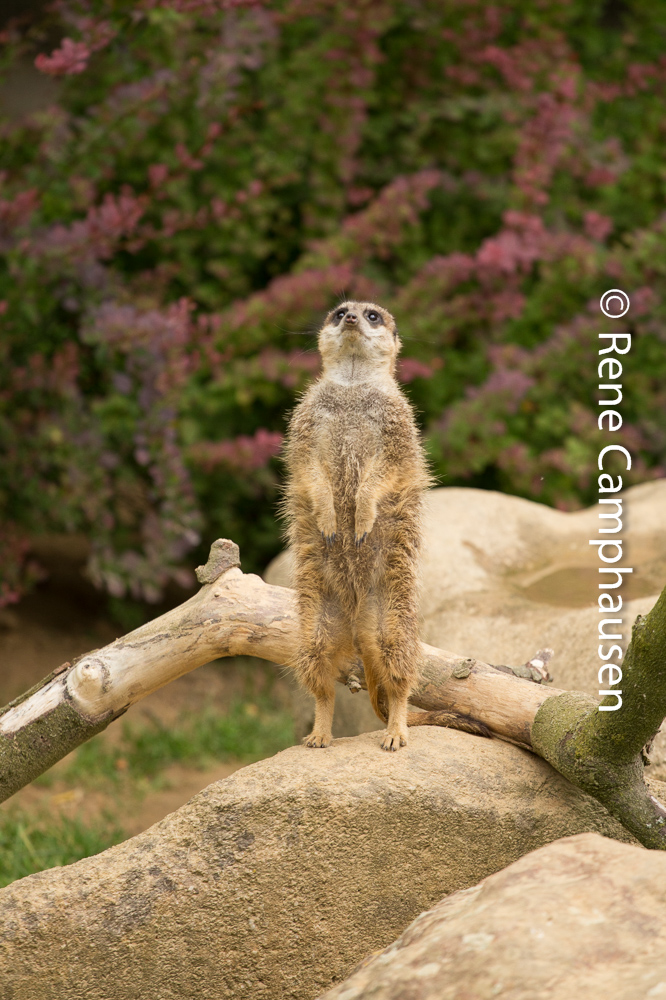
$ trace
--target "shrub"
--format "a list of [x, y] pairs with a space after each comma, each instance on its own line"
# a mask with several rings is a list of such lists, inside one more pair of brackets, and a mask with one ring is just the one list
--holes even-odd
[[15, 601], [32, 576], [26, 539], [36, 530], [85, 531], [92, 541], [89, 575], [112, 595], [157, 600], [169, 578], [188, 583], [190, 565], [218, 534], [236, 539], [249, 568], [263, 564], [280, 546], [274, 511], [285, 415], [317, 366], [312, 333], [322, 313], [343, 295], [376, 298], [395, 312], [406, 346], [400, 373], [416, 405], [440, 482], [496, 488], [570, 509], [592, 501], [598, 445], [596, 351], [599, 294], [618, 284], [631, 294], [634, 346], [625, 366], [623, 441], [636, 455], [627, 483], [664, 474], [666, 427], [663, 301], [666, 237], [662, 156], [666, 62], [660, 51], [666, 11], [660, 4], [515, 0], [490, 6], [482, 0], [358, 0], [225, 0], [58, 0], [47, 22], [3, 32], [5, 71], [27, 56], [60, 83], [53, 107], [2, 124], [0, 415], [0, 602]]

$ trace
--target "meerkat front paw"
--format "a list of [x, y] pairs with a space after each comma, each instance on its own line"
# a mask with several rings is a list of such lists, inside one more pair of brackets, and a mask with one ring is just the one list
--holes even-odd
[[326, 514], [321, 514], [317, 517], [316, 522], [324, 542], [329, 547], [335, 542], [337, 535], [337, 523], [334, 511]]
[[381, 749], [388, 751], [396, 751], [402, 747], [407, 745], [407, 737], [406, 733], [398, 731], [394, 732], [387, 730], [381, 744]]
[[357, 548], [360, 548], [365, 541], [372, 530], [376, 519], [374, 516], [370, 517], [361, 517], [357, 515], [355, 521], [355, 543]]
[[332, 739], [332, 732], [323, 732], [313, 731], [309, 736], [305, 738], [305, 746], [309, 748], [325, 748], [331, 745]]

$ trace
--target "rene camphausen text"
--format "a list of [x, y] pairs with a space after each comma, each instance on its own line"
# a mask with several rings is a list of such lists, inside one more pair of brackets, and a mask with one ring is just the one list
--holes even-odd
[[[613, 475], [603, 470], [608, 455], [621, 454], [627, 471], [631, 469], [632, 459], [627, 449], [620, 444], [609, 444], [601, 450], [598, 457], [599, 521], [598, 537], [588, 543], [597, 547], [600, 576], [598, 606], [601, 617], [598, 628], [598, 655], [602, 662], [598, 670], [599, 694], [604, 699], [598, 711], [616, 711], [622, 706], [622, 689], [615, 686], [622, 683], [622, 669], [619, 662], [623, 655], [622, 646], [612, 642], [623, 638], [623, 618], [618, 614], [622, 611], [623, 601], [620, 591], [624, 575], [633, 572], [633, 568], [620, 565], [623, 559], [622, 521], [624, 500], [616, 495], [623, 489], [622, 475]], [[622, 415], [616, 407], [622, 402], [622, 384], [618, 381], [622, 376], [623, 366], [619, 356], [628, 354], [631, 348], [631, 333], [601, 333], [598, 370], [600, 395], [599, 406], [604, 407], [598, 418], [599, 429], [616, 432], [622, 427]], [[629, 299], [625, 296], [627, 307]]]

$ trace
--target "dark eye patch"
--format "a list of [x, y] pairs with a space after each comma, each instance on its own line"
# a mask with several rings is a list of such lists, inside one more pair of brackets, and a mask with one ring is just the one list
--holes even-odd
[[366, 318], [372, 323], [378, 325], [383, 325], [382, 317], [377, 311], [373, 310], [367, 310], [365, 313]]
[[335, 312], [335, 319], [338, 321], [342, 320], [346, 314], [347, 310], [345, 309], [340, 309]]

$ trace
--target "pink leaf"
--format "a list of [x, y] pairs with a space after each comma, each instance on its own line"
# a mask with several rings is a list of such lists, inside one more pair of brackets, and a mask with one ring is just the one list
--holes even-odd
[[88, 60], [92, 52], [84, 42], [76, 42], [69, 38], [64, 38], [59, 49], [55, 49], [49, 57], [42, 53], [37, 56], [34, 63], [37, 69], [46, 74], [55, 76], [80, 74], [86, 69]]

